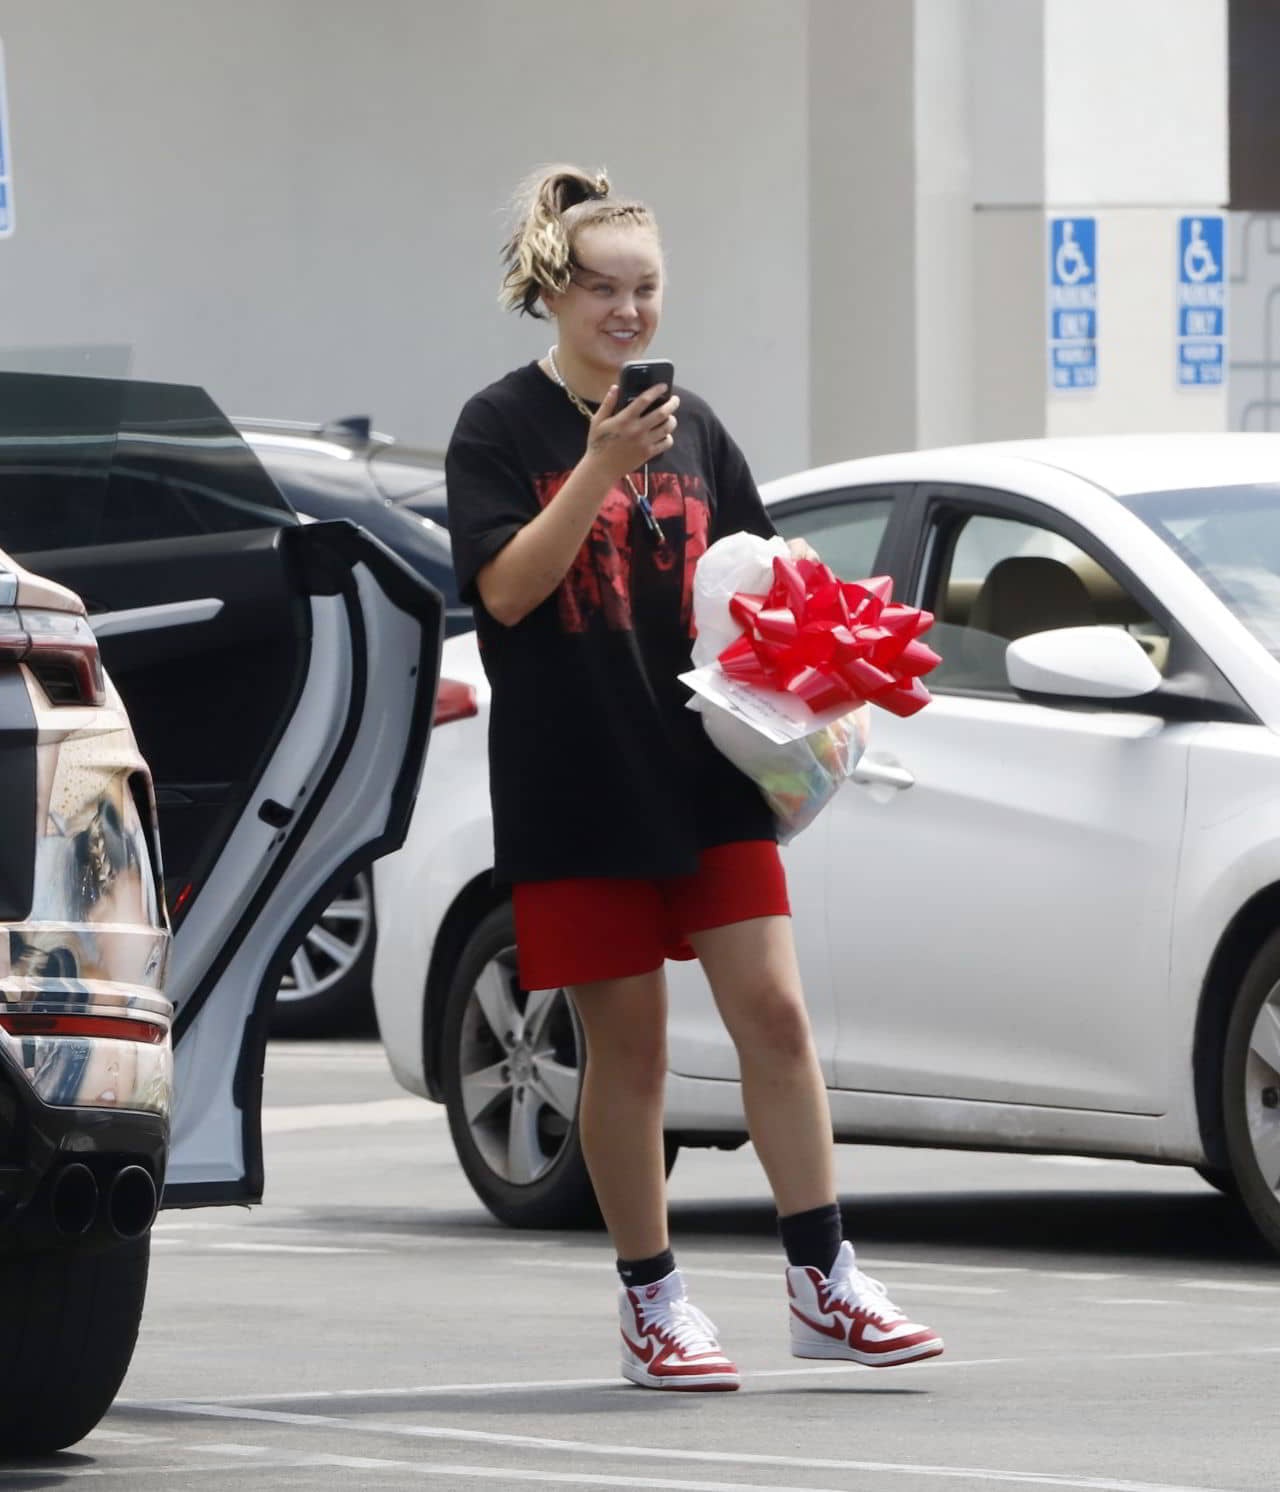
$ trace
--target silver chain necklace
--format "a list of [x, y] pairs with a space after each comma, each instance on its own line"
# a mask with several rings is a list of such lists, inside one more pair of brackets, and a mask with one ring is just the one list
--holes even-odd
[[[642, 467], [643, 489], [638, 488], [630, 474], [624, 474], [623, 478], [646, 524], [658, 543], [665, 543], [665, 537], [649, 502], [649, 478], [647, 460]], [[553, 345], [548, 351], [547, 358], [553, 379], [573, 404], [590, 423], [594, 413], [588, 406], [567, 384], [560, 372]]]

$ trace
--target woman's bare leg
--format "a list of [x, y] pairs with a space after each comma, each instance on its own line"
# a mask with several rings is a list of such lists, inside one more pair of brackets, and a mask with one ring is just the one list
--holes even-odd
[[569, 991], [586, 1036], [587, 1058], [580, 1101], [579, 1126], [585, 1161], [618, 1258], [633, 1260], [649, 1259], [669, 1247], [662, 1120], [666, 1061], [666, 985], [662, 968], [642, 975], [575, 986]]
[[800, 1213], [835, 1202], [832, 1127], [826, 1090], [804, 1001], [789, 917], [772, 915], [692, 934], [689, 939], [708, 977], [719, 1011], [738, 1052], [748, 1129], [772, 1189], [780, 1216]]

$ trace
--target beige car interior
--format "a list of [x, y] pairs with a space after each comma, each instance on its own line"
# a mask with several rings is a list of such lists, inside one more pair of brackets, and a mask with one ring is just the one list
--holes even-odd
[[1168, 662], [1169, 636], [1101, 565], [1061, 539], [1058, 543], [1067, 554], [1062, 558], [1020, 553], [997, 560], [983, 577], [948, 577], [939, 622], [1008, 641], [1043, 631], [1094, 625], [1121, 626], [1137, 640], [1162, 674]]

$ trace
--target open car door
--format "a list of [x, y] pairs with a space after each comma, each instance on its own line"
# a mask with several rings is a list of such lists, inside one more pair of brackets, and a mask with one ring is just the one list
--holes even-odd
[[252, 1202], [262, 1197], [261, 1080], [272, 1000], [293, 945], [353, 873], [403, 842], [425, 753], [439, 671], [444, 608], [440, 594], [364, 531], [346, 522], [307, 524], [300, 521], [224, 414], [196, 387], [0, 373], [0, 479], [5, 483], [0, 545], [32, 569], [79, 592], [154, 779], [167, 898], [175, 933], [165, 993], [174, 1004], [175, 1104], [164, 1206]]

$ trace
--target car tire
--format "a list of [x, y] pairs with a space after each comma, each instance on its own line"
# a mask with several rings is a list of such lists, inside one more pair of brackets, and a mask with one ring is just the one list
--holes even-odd
[[601, 1217], [581, 1150], [576, 1106], [585, 1047], [578, 1020], [564, 991], [525, 992], [518, 983], [512, 910], [509, 903], [489, 913], [472, 932], [461, 954], [449, 989], [442, 1027], [442, 1081], [449, 1124], [459, 1161], [476, 1195], [496, 1218], [512, 1226], [530, 1228], [600, 1227]]
[[37, 1248], [15, 1241], [0, 1251], [6, 1301], [0, 1317], [0, 1371], [5, 1390], [0, 1397], [0, 1455], [45, 1455], [72, 1445], [89, 1433], [109, 1409], [129, 1366], [142, 1317], [149, 1264], [150, 1232], [139, 1238], [102, 1245], [66, 1244]]
[[372, 971], [376, 947], [376, 921], [371, 874], [364, 870], [335, 898], [290, 955], [289, 970], [278, 989], [272, 1015], [271, 1031], [275, 1036], [304, 1037], [367, 1033], [376, 1029], [371, 992]]
[[1223, 1055], [1223, 1117], [1228, 1159], [1239, 1197], [1259, 1231], [1273, 1248], [1280, 1252], [1280, 935], [1277, 931], [1260, 947], [1240, 984], [1228, 1026]]

